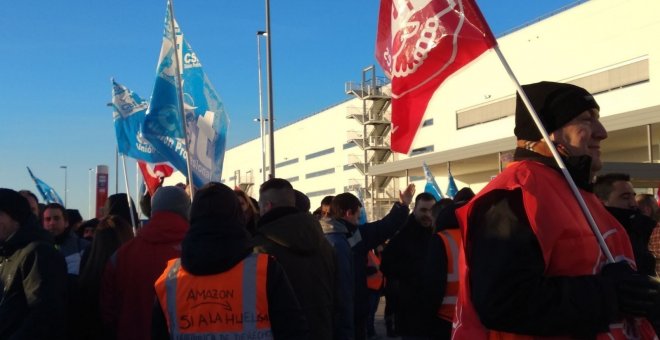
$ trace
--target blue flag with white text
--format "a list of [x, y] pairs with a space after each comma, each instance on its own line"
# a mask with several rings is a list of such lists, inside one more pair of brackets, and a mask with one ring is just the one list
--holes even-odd
[[458, 189], [450, 170], [448, 170], [448, 187], [446, 192], [448, 197], [452, 199], [453, 199], [458, 192]]
[[425, 175], [426, 181], [424, 192], [429, 193], [435, 197], [436, 201], [438, 201], [443, 198], [442, 192], [437, 184], [433, 175], [425, 162], [423, 164], [423, 170]]
[[47, 203], [57, 203], [63, 206], [65, 205], [62, 200], [55, 190], [47, 184], [38, 178], [34, 176], [30, 168], [28, 166], [27, 169], [37, 188], [43, 200]]
[[[157, 71], [156, 81], [143, 128], [144, 135], [168, 161], [184, 174], [188, 175], [186, 143], [189, 154], [194, 186], [199, 187], [210, 181], [220, 181], [226, 144], [226, 137], [229, 120], [222, 103], [213, 86], [202, 69], [201, 63], [174, 20], [177, 45], [175, 50], [171, 36], [170, 13], [168, 5], [165, 21], [165, 27]], [[185, 118], [187, 140], [185, 139], [182, 118], [179, 108], [178, 85], [174, 53], [178, 53], [179, 65], [178, 70], [182, 77]]]
[[154, 146], [142, 136], [142, 130], [148, 105], [148, 103], [126, 87], [118, 83], [113, 78], [112, 83], [112, 91], [113, 119], [116, 134], [118, 150], [120, 153], [136, 159], [151, 163], [158, 163], [167, 161], [162, 155], [157, 152]]

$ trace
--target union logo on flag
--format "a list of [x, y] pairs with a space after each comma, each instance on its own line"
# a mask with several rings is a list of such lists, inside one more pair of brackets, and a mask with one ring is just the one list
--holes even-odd
[[432, 95], [445, 79], [496, 44], [495, 39], [473, 0], [381, 0], [376, 49], [376, 59], [392, 81], [392, 151], [407, 153]]

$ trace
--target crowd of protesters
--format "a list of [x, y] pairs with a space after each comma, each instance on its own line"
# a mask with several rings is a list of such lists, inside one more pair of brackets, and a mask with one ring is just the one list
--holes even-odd
[[[635, 195], [629, 175], [619, 174], [594, 175], [601, 168], [599, 142], [608, 136], [599, 119], [599, 107], [588, 92], [574, 85], [545, 82], [524, 86], [568, 169], [604, 238], [600, 247], [551, 154], [547, 142], [534, 127], [519, 96], [517, 101], [515, 134], [519, 141], [513, 163], [476, 195], [468, 188], [461, 189], [453, 199], [439, 199], [428, 193], [415, 194], [415, 185], [408, 185], [382, 220], [365, 221], [361, 199], [348, 192], [326, 197], [312, 214], [309, 198], [284, 179], [272, 178], [260, 185], [258, 201], [242, 191], [217, 182], [208, 183], [190, 195], [180, 186], [165, 186], [139, 202], [148, 218], [143, 224], [124, 193], [110, 196], [100, 218], [83, 221], [79, 213], [55, 203], [40, 205], [33, 193], [0, 188], [0, 339], [375, 339], [374, 312], [384, 295], [387, 336], [409, 339], [571, 338], [656, 339], [655, 330], [660, 328], [660, 282], [655, 274], [660, 245], [657, 203], [651, 195]], [[611, 251], [615, 264], [607, 261], [605, 250]]]

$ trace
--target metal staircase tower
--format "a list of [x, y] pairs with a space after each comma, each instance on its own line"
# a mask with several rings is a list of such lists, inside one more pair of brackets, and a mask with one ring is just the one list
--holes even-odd
[[349, 131], [348, 141], [356, 144], [363, 152], [363, 157], [349, 157], [349, 164], [354, 166], [364, 177], [364, 202], [370, 220], [379, 219], [388, 212], [393, 202], [398, 201], [398, 183], [393, 177], [385, 176], [368, 176], [370, 166], [384, 163], [392, 159], [392, 152], [390, 146], [391, 115], [389, 109], [391, 102], [391, 95], [384, 90], [389, 81], [385, 78], [377, 78], [375, 74], [375, 66], [372, 65], [362, 70], [362, 78], [360, 83], [349, 82], [345, 83], [345, 93], [361, 99], [362, 107], [349, 107], [346, 118], [354, 120], [362, 126], [361, 131]]

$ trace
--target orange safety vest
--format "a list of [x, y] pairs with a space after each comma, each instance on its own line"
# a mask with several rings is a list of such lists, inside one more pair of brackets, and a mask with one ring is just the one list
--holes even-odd
[[[599, 272], [607, 262], [590, 227], [567, 183], [560, 172], [535, 161], [519, 161], [511, 164], [497, 177], [490, 182], [471, 202], [456, 211], [464, 241], [469, 239], [468, 217], [476, 203], [483, 197], [494, 190], [521, 190], [524, 208], [531, 227], [539, 242], [545, 264], [545, 276], [570, 276], [593, 275]], [[538, 337], [488, 330], [482, 325], [470, 299], [469, 267], [466, 258], [465, 249], [461, 249], [459, 263], [459, 296], [453, 330], [453, 339], [534, 339]], [[634, 257], [627, 233], [614, 217], [608, 213], [594, 194], [580, 189], [581, 194], [609, 248], [616, 261], [627, 260], [634, 268]], [[645, 319], [633, 318], [611, 323], [609, 332], [597, 334], [597, 339], [652, 339], [656, 336], [651, 325]], [[553, 337], [554, 340], [566, 337]]]
[[166, 268], [155, 284], [156, 293], [166, 318], [171, 339], [232, 339], [236, 338], [257, 339], [272, 339], [272, 334], [268, 311], [268, 303], [266, 289], [268, 256], [263, 254], [251, 254], [228, 271], [214, 275], [194, 276], [181, 267], [179, 258], [170, 260]]
[[439, 232], [436, 234], [440, 237], [444, 244], [447, 257], [447, 282], [444, 297], [442, 303], [437, 312], [437, 316], [450, 322], [454, 319], [459, 288], [459, 275], [458, 268], [459, 250], [462, 245], [462, 241], [460, 233], [460, 229], [447, 229]]
[[369, 289], [374, 290], [380, 290], [382, 286], [383, 282], [383, 275], [379, 268], [381, 262], [379, 258], [375, 254], [373, 250], [368, 252], [367, 260], [368, 259], [367, 267], [374, 267], [377, 271], [367, 277], [367, 285]]

